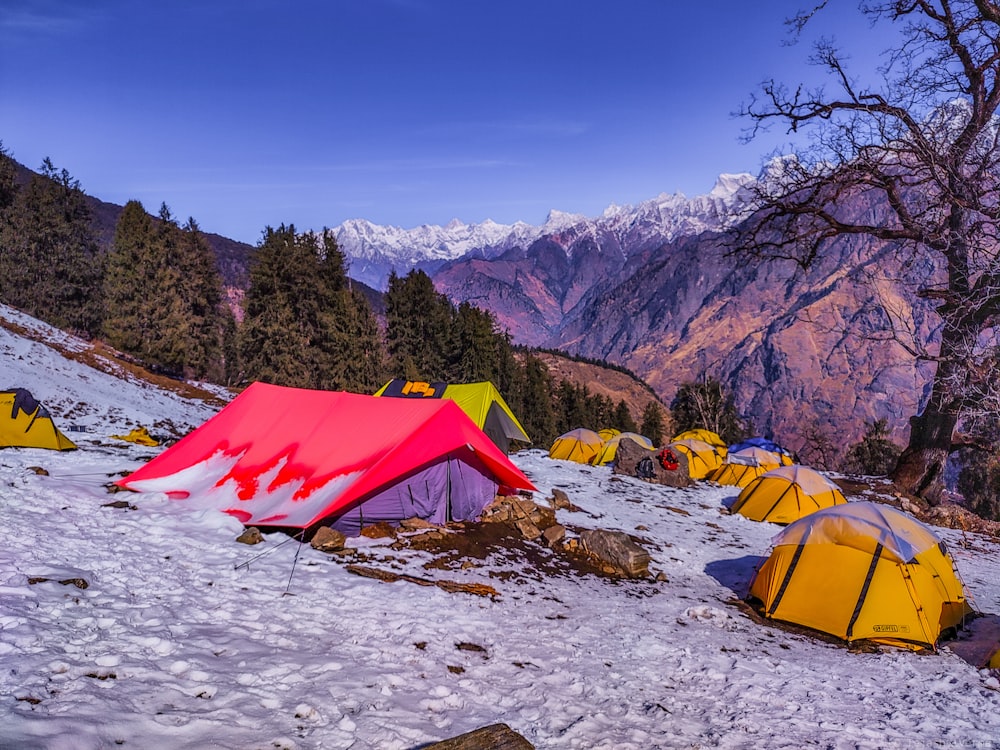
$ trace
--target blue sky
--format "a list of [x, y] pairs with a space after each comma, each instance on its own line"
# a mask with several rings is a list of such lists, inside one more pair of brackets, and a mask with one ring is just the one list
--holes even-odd
[[[664, 192], [705, 193], [721, 172], [758, 171], [764, 156], [786, 141], [781, 131], [743, 145], [739, 136], [748, 123], [731, 116], [766, 77], [797, 82], [807, 71], [808, 45], [787, 46], [783, 20], [809, 2], [606, 0], [252, 0], [0, 0], [0, 140], [17, 160], [36, 170], [45, 156], [77, 178], [87, 193], [118, 204], [137, 198], [154, 214], [164, 201], [181, 221], [193, 216], [204, 229], [255, 244], [265, 226], [292, 222], [300, 229], [320, 229], [354, 217], [404, 227], [459, 220], [542, 223], [549, 208], [595, 216], [611, 203], [631, 204]], [[825, 17], [821, 30], [857, 48], [857, 63], [870, 67], [882, 42], [848, 0]]]

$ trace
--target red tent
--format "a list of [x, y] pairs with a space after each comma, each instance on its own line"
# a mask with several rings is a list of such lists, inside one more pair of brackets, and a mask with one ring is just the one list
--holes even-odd
[[396, 521], [415, 516], [438, 522], [476, 519], [500, 487], [534, 490], [533, 484], [452, 400], [387, 399], [350, 393], [307, 390], [254, 383], [211, 419], [117, 484], [138, 491], [160, 491], [202, 507], [220, 508], [247, 524], [306, 528], [323, 521], [349, 532], [376, 521]]

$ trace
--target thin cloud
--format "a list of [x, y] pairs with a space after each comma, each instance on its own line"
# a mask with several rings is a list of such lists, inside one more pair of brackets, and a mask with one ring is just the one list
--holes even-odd
[[39, 34], [50, 35], [71, 32], [83, 27], [95, 18], [103, 15], [103, 9], [83, 6], [79, 3], [60, 0], [25, 0], [21, 2], [13, 1], [13, 7], [6, 8], [0, 16], [0, 32], [13, 32], [19, 34]]

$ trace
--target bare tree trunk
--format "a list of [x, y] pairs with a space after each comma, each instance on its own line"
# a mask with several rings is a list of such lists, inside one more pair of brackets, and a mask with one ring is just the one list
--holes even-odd
[[934, 379], [932, 392], [924, 411], [910, 419], [911, 428], [908, 445], [899, 458], [891, 478], [904, 491], [922, 498], [933, 505], [940, 503], [944, 489], [944, 468], [952, 447], [953, 437], [961, 409], [963, 385], [966, 381], [970, 364], [967, 357], [963, 355], [962, 344], [970, 338], [962, 326], [946, 320], [942, 335], [940, 357]]

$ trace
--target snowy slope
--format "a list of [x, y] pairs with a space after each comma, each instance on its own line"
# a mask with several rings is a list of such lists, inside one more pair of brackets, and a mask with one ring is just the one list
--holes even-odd
[[[212, 409], [129, 381], [108, 382], [105, 375], [65, 359], [52, 348], [3, 335], [0, 382], [26, 384], [49, 405], [58, 424], [77, 421], [66, 414], [83, 402], [95, 431], [76, 453], [15, 449], [0, 451], [0, 525], [6, 532], [0, 555], [0, 748], [335, 748], [407, 750], [495, 722], [506, 722], [540, 748], [862, 748], [997, 747], [1000, 730], [998, 679], [961, 660], [946, 647], [931, 656], [897, 651], [862, 653], [754, 622], [730, 601], [741, 594], [777, 527], [727, 515], [722, 506], [732, 491], [703, 484], [692, 490], [673, 490], [611, 475], [610, 469], [555, 461], [535, 449], [514, 458], [546, 495], [559, 486], [581, 510], [559, 512], [559, 521], [571, 527], [621, 529], [643, 538], [664, 581], [615, 582], [594, 576], [541, 574], [522, 561], [495, 555], [466, 567], [426, 568], [428, 553], [391, 549], [384, 540], [350, 540], [370, 558], [365, 564], [417, 577], [489, 585], [499, 593], [492, 599], [404, 582], [387, 583], [352, 575], [342, 561], [273, 533], [255, 548], [237, 544], [241, 524], [215, 511], [196, 512], [156, 494], [107, 494], [109, 475], [134, 469], [156, 452], [98, 436], [100, 419], [110, 418], [117, 428], [136, 423], [198, 424]], [[981, 610], [998, 610], [1000, 564], [995, 541], [941, 529]], [[125, 499], [132, 507], [107, 506]]]

